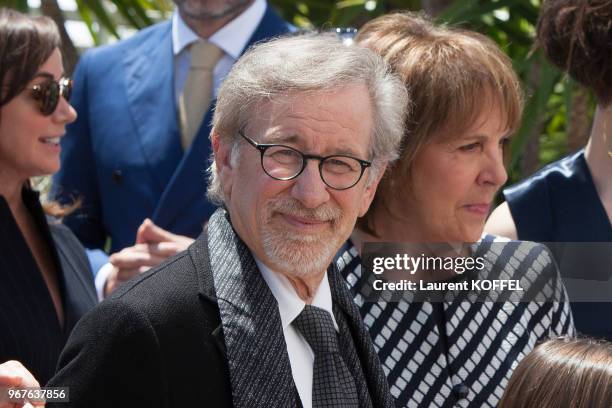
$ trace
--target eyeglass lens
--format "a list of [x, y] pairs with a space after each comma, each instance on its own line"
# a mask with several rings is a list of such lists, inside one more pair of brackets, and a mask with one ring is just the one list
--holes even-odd
[[[305, 157], [301, 152], [284, 146], [274, 146], [267, 148], [262, 158], [262, 162], [264, 170], [269, 176], [281, 180], [286, 180], [294, 178], [303, 171]], [[353, 158], [342, 156], [331, 156], [326, 158], [321, 162], [320, 167], [321, 176], [324, 182], [332, 188], [341, 189], [345, 189], [351, 187], [358, 182], [362, 174], [362, 170], [360, 162]]]
[[61, 94], [67, 101], [70, 99], [72, 87], [72, 81], [67, 78], [62, 78], [58, 81], [50, 80], [39, 85], [35, 86], [35, 98], [39, 100], [41, 112], [44, 115], [49, 115], [53, 113], [57, 107]]

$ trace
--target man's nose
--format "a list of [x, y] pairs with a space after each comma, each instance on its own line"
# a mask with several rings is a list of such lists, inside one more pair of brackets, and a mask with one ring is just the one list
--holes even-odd
[[316, 208], [328, 201], [330, 197], [327, 186], [323, 181], [321, 177], [317, 160], [308, 160], [307, 164], [302, 173], [297, 177], [291, 190], [292, 197], [300, 201], [306, 208]]

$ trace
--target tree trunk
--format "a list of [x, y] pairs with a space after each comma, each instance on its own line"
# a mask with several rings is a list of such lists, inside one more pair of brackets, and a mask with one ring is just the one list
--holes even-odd
[[[534, 173], [540, 166], [539, 154], [540, 148], [540, 137], [544, 125], [543, 116], [544, 112], [539, 112], [534, 128], [530, 130], [525, 143], [521, 163], [521, 178], [524, 178]], [[539, 59], [534, 59], [529, 72], [527, 79], [528, 88], [533, 92], [538, 86], [540, 81], [542, 65]]]
[[49, 17], [54, 20], [54, 21], [58, 27], [60, 33], [62, 44], [62, 52], [64, 63], [64, 68], [67, 75], [71, 75], [79, 58], [77, 50], [69, 36], [65, 28], [65, 18], [56, 0], [41, 0], [41, 10], [42, 14]]
[[588, 112], [589, 104], [589, 91], [585, 88], [577, 84], [576, 87], [572, 95], [571, 112], [569, 112], [567, 130], [567, 145], [568, 153], [573, 153], [585, 146], [588, 140], [590, 133], [590, 120]]
[[541, 121], [529, 134], [525, 144], [521, 164], [521, 172], [522, 178], [528, 177], [540, 168], [539, 151], [539, 140], [542, 127]]

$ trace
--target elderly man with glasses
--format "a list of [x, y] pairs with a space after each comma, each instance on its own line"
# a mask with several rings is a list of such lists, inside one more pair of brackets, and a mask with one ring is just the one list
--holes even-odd
[[393, 405], [382, 369], [347, 287], [330, 261], [351, 232], [357, 217], [365, 213], [388, 162], [396, 158], [408, 99], [403, 86], [387, 70], [385, 62], [368, 50], [342, 44], [335, 36], [309, 35], [275, 40], [255, 47], [237, 62], [219, 92], [211, 136], [214, 156], [210, 171], [209, 198], [223, 205], [212, 217], [205, 231], [189, 249], [126, 285], [84, 318], [72, 335], [60, 361], [60, 370], [49, 385], [70, 387], [71, 407], [184, 407], [389, 407]]

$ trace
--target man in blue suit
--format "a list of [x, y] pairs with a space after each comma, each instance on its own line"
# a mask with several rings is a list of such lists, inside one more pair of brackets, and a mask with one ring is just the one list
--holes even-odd
[[[262, 0], [174, 0], [178, 9], [171, 21], [163, 22], [143, 30], [131, 38], [113, 45], [91, 50], [82, 57], [74, 76], [75, 87], [72, 102], [79, 116], [62, 141], [62, 167], [55, 177], [53, 189], [55, 198], [64, 203], [82, 199], [79, 211], [65, 221], [89, 250], [89, 257], [95, 272], [105, 263], [104, 280], [108, 276], [114, 285], [130, 277], [150, 264], [183, 248], [202, 231], [202, 227], [215, 208], [206, 198], [206, 158], [210, 156], [209, 130], [216, 89], [235, 61], [249, 45], [267, 38], [283, 34], [292, 29]], [[206, 113], [190, 144], [181, 143], [180, 101], [190, 74], [192, 45], [204, 38], [220, 51], [212, 73], [212, 103], [201, 111]], [[102, 249], [110, 238], [110, 253], [124, 250], [112, 267]], [[156, 245], [164, 240], [175, 240], [173, 245]]]

